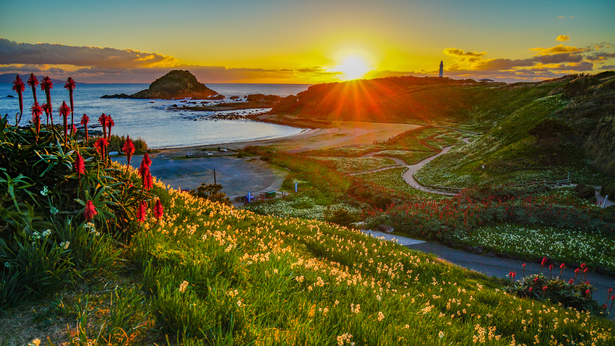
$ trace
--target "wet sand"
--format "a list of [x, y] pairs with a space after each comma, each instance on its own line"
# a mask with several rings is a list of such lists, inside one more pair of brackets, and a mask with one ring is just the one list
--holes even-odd
[[[240, 158], [235, 156], [235, 150], [239, 150], [249, 145], [270, 146], [280, 151], [298, 152], [307, 150], [371, 144], [377, 141], [385, 141], [401, 133], [420, 126], [409, 124], [350, 122], [333, 122], [334, 127], [318, 129], [308, 129], [297, 135], [283, 138], [202, 146], [162, 149], [150, 156], [153, 162], [151, 169], [153, 175], [173, 188], [195, 189], [202, 183], [210, 184], [214, 182], [213, 172], [215, 168], [217, 182], [223, 186], [223, 192], [232, 198], [241, 195], [246, 195], [249, 190], [256, 196], [261, 192], [279, 189], [289, 171], [274, 167], [254, 157]], [[131, 164], [136, 167], [141, 163], [141, 155], [133, 158]], [[125, 163], [125, 157], [119, 157], [113, 160]], [[223, 148], [229, 151], [219, 151], [218, 148]]]

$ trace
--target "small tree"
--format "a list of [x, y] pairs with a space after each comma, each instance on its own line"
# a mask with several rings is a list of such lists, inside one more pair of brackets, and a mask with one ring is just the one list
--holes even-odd
[[208, 184], [202, 183], [201, 186], [194, 190], [191, 190], [190, 193], [194, 196], [200, 197], [206, 199], [217, 202], [227, 205], [231, 205], [231, 202], [225, 193], [221, 192], [223, 187], [219, 184]]

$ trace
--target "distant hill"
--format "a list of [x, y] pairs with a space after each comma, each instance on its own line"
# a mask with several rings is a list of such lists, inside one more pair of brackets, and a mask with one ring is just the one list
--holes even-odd
[[294, 115], [293, 119], [317, 121], [347, 120], [381, 122], [424, 123], [453, 126], [481, 132], [485, 134], [462, 151], [452, 152], [434, 161], [432, 175], [452, 173], [456, 176], [504, 175], [515, 172], [554, 170], [579, 170], [589, 165], [602, 174], [613, 175], [615, 167], [615, 71], [609, 71], [594, 75], [570, 75], [540, 82], [511, 84], [478, 82], [471, 80], [457, 81], [445, 78], [428, 77], [424, 78], [410, 77], [388, 78], [316, 85], [297, 95], [287, 97], [274, 107], [271, 113], [279, 118], [292, 119], [282, 115]]
[[410, 121], [429, 122], [436, 120], [444, 121], [462, 116], [474, 105], [472, 94], [472, 87], [484, 84], [473, 80], [455, 80], [447, 78], [427, 77], [423, 78], [415, 77], [397, 77], [368, 80], [360, 80], [347, 82], [315, 85], [300, 93], [296, 97], [290, 96], [273, 109], [271, 113], [276, 114], [297, 114], [301, 116], [330, 120], [345, 120], [387, 122], [406, 122]]
[[198, 81], [195, 76], [188, 71], [180, 70], [173, 70], [151, 83], [148, 89], [143, 90], [131, 95], [123, 94], [105, 95], [101, 98], [120, 98], [143, 99], [174, 99], [185, 98], [204, 99], [219, 93], [207, 87]]
[[[0, 74], [0, 83], [11, 83], [15, 80], [16, 74], [14, 73], [7, 73], [5, 74]], [[52, 79], [51, 78], [52, 82], [53, 82], [54, 86], [59, 85], [63, 86], [66, 82], [66, 80]], [[20, 77], [24, 80], [24, 84], [29, 78], [31, 74], [20, 74]], [[38, 78], [39, 82], [46, 76], [40, 75], [35, 76]], [[88, 83], [76, 82], [76, 84], [86, 84]]]

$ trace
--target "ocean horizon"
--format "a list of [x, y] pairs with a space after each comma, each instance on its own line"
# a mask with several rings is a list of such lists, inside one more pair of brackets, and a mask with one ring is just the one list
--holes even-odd
[[[101, 96], [124, 93], [131, 94], [147, 88], [150, 84], [116, 83], [114, 84], [78, 84], [74, 91], [75, 123], [79, 123], [84, 112], [90, 119], [90, 126], [98, 126], [98, 117], [103, 113], [111, 115], [115, 123], [112, 134], [125, 135], [145, 140], [148, 146], [154, 149], [217, 144], [258, 140], [285, 137], [300, 133], [303, 129], [248, 120], [212, 120], [208, 117], [221, 112], [198, 111], [171, 111], [166, 108], [173, 104], [179, 104], [179, 100], [146, 99], [142, 100], [128, 99], [101, 99]], [[261, 84], [239, 83], [210, 83], [206, 86], [225, 96], [225, 103], [232, 96], [242, 97], [251, 94], [270, 94], [285, 97], [308, 89], [309, 84]], [[9, 123], [15, 124], [15, 114], [19, 112], [19, 104], [16, 92], [12, 90], [12, 83], [0, 83], [0, 116], [8, 115]], [[68, 91], [61, 85], [56, 84], [51, 92], [54, 123], [62, 122], [57, 110], [64, 100], [69, 103]], [[24, 113], [19, 126], [25, 126], [30, 120], [30, 108], [33, 104], [32, 89], [27, 86], [24, 92]], [[45, 102], [45, 93], [37, 87], [37, 98], [40, 104]], [[268, 109], [255, 110], [235, 111], [235, 113], [248, 114], [267, 111]], [[42, 122], [47, 123], [44, 115]]]

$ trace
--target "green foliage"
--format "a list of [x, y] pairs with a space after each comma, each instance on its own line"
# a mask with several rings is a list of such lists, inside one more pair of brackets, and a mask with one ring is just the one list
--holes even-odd
[[575, 192], [577, 197], [583, 199], [587, 199], [594, 198], [595, 196], [595, 190], [594, 186], [590, 186], [585, 184], [580, 183], [582, 184], [577, 184], [574, 189]]
[[[111, 135], [108, 140], [109, 142], [108, 150], [111, 152], [112, 151], [122, 152], [123, 145], [126, 141], [126, 137], [124, 136]], [[135, 152], [134, 155], [138, 155], [143, 154], [148, 151], [148, 147], [144, 140], [140, 138], [137, 139], [131, 138], [131, 140], [135, 148]], [[94, 139], [90, 140], [91, 144], [95, 142], [96, 138], [92, 138]]]
[[[5, 118], [0, 121], [0, 223], [0, 262], [3, 268], [0, 272], [0, 309], [17, 305], [28, 299], [40, 297], [88, 275], [106, 270], [117, 262], [119, 252], [115, 245], [115, 237], [123, 230], [122, 236], [129, 237], [134, 224], [134, 206], [146, 199], [151, 199], [150, 195], [127, 184], [128, 173], [107, 166], [107, 162], [94, 149], [83, 145], [73, 137], [64, 143], [62, 134], [55, 128], [42, 128], [38, 138], [31, 129], [22, 129], [8, 126]], [[88, 200], [92, 202], [97, 212], [92, 221], [87, 223], [83, 213]], [[76, 173], [75, 162], [79, 153], [84, 159], [84, 173]]]
[[610, 200], [614, 200], [615, 202], [615, 181], [608, 183], [603, 185], [601, 188], [600, 194], [605, 197], [608, 196]]
[[194, 196], [202, 198], [216, 202], [219, 202], [226, 205], [231, 205], [231, 200], [227, 197], [225, 193], [221, 192], [223, 187], [219, 184], [208, 184], [202, 183], [198, 188], [190, 191], [190, 193]]
[[592, 299], [591, 292], [596, 289], [588, 284], [581, 281], [574, 281], [571, 283], [559, 278], [547, 277], [542, 274], [535, 274], [526, 276], [506, 287], [505, 291], [516, 295], [520, 297], [525, 297], [535, 299], [541, 301], [549, 301], [555, 304], [561, 303], [564, 307], [568, 307], [576, 309], [580, 311], [587, 311], [594, 315], [601, 316], [605, 316], [606, 309], [600, 306], [598, 302]]

